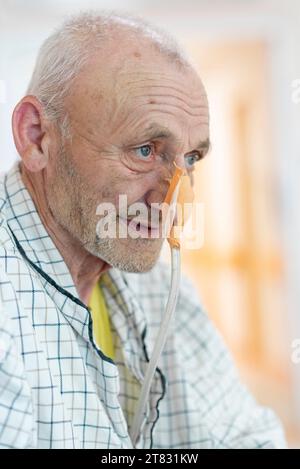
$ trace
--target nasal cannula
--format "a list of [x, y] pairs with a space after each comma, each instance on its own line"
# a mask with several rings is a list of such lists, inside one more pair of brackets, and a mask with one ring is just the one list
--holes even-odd
[[[180, 277], [181, 264], [180, 253], [180, 240], [176, 237], [174, 224], [173, 223], [167, 239], [171, 250], [171, 281], [169, 293], [165, 311], [149, 364], [147, 368], [140, 395], [131, 428], [130, 434], [133, 447], [135, 447], [140, 433], [146, 406], [152, 382], [158, 362], [164, 347], [166, 341], [170, 323], [173, 317], [176, 307], [178, 296]], [[186, 171], [175, 165], [175, 171], [165, 198], [164, 203], [169, 205], [170, 209], [176, 205], [182, 209], [184, 203], [191, 203], [194, 197], [193, 190], [190, 182], [190, 178], [187, 174]], [[181, 224], [183, 225], [185, 217], [181, 217]]]

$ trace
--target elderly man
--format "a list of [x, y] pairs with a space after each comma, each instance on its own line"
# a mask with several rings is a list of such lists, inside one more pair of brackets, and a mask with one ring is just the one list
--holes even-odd
[[[146, 370], [160, 326], [169, 290], [169, 269], [158, 260], [163, 241], [163, 236], [99, 236], [97, 208], [99, 204], [110, 203], [117, 209], [117, 226], [130, 224], [130, 216], [121, 217], [117, 208], [119, 195], [126, 195], [129, 207], [138, 201], [148, 209], [164, 200], [168, 187], [167, 177], [176, 166], [185, 167], [191, 178], [195, 163], [205, 156], [209, 146], [208, 105], [204, 88], [193, 67], [172, 39], [149, 24], [129, 17], [88, 13], [71, 18], [47, 39], [41, 48], [27, 94], [16, 106], [13, 117], [13, 131], [15, 144], [21, 159], [0, 181], [0, 447], [33, 448], [133, 448], [130, 431]], [[239, 381], [227, 350], [203, 310], [191, 285], [184, 277], [181, 283], [175, 317], [152, 382], [145, 414], [136, 444], [137, 448], [241, 448], [284, 447], [281, 427], [271, 411], [258, 406]], [[144, 233], [155, 234], [158, 227], [146, 222], [139, 227]]]

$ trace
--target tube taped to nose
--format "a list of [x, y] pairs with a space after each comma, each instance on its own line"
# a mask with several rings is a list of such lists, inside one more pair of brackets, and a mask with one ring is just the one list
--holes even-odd
[[[190, 178], [186, 171], [179, 167], [175, 164], [176, 169], [172, 178], [169, 183], [170, 185], [165, 198], [164, 203], [169, 205], [171, 207], [176, 205], [177, 209], [181, 211], [180, 224], [182, 228], [186, 220], [184, 215], [185, 211], [186, 204], [192, 204], [194, 197], [194, 193], [191, 184]], [[174, 220], [170, 232], [170, 233], [167, 239], [171, 247], [175, 248], [180, 249], [180, 240], [176, 236], [175, 231]]]

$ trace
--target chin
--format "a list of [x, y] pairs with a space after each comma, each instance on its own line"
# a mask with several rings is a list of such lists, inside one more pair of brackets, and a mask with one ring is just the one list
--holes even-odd
[[155, 261], [147, 264], [143, 263], [143, 264], [138, 263], [133, 263], [131, 262], [125, 265], [123, 264], [124, 265], [115, 266], [118, 268], [123, 271], [133, 273], [145, 273], [150, 271], [153, 269], [157, 262], [157, 258]]
[[136, 273], [146, 273], [153, 269], [159, 259], [162, 245], [156, 246], [152, 245], [152, 249], [149, 250], [145, 249], [145, 246], [135, 242], [134, 245], [120, 243], [120, 240], [99, 240], [98, 238], [97, 242], [89, 246], [85, 246], [88, 251], [95, 256], [101, 259], [111, 266], [125, 272]]
[[129, 256], [127, 252], [127, 255], [122, 255], [119, 259], [115, 255], [109, 262], [112, 266], [120, 270], [125, 272], [138, 273], [144, 273], [148, 272], [153, 269], [157, 262], [159, 258], [159, 254], [154, 256], [154, 255], [150, 256], [147, 258], [143, 252], [139, 255], [135, 254], [133, 257], [132, 252]]

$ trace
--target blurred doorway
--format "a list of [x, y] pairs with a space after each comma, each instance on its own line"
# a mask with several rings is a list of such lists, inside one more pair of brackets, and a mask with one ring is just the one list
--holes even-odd
[[188, 44], [191, 54], [199, 65], [199, 71], [207, 90], [210, 103], [212, 152], [198, 167], [195, 177], [196, 199], [205, 205], [205, 243], [200, 251], [183, 251], [183, 268], [193, 278], [209, 314], [218, 327], [233, 353], [245, 380], [260, 402], [272, 406], [282, 419], [291, 433], [295, 432], [292, 426], [292, 418], [290, 362], [284, 302], [285, 298], [281, 224], [278, 205], [279, 189], [277, 169], [273, 154], [274, 131], [271, 125], [271, 102], [268, 48], [264, 42], [239, 41], [235, 43], [200, 45], [192, 42]]

